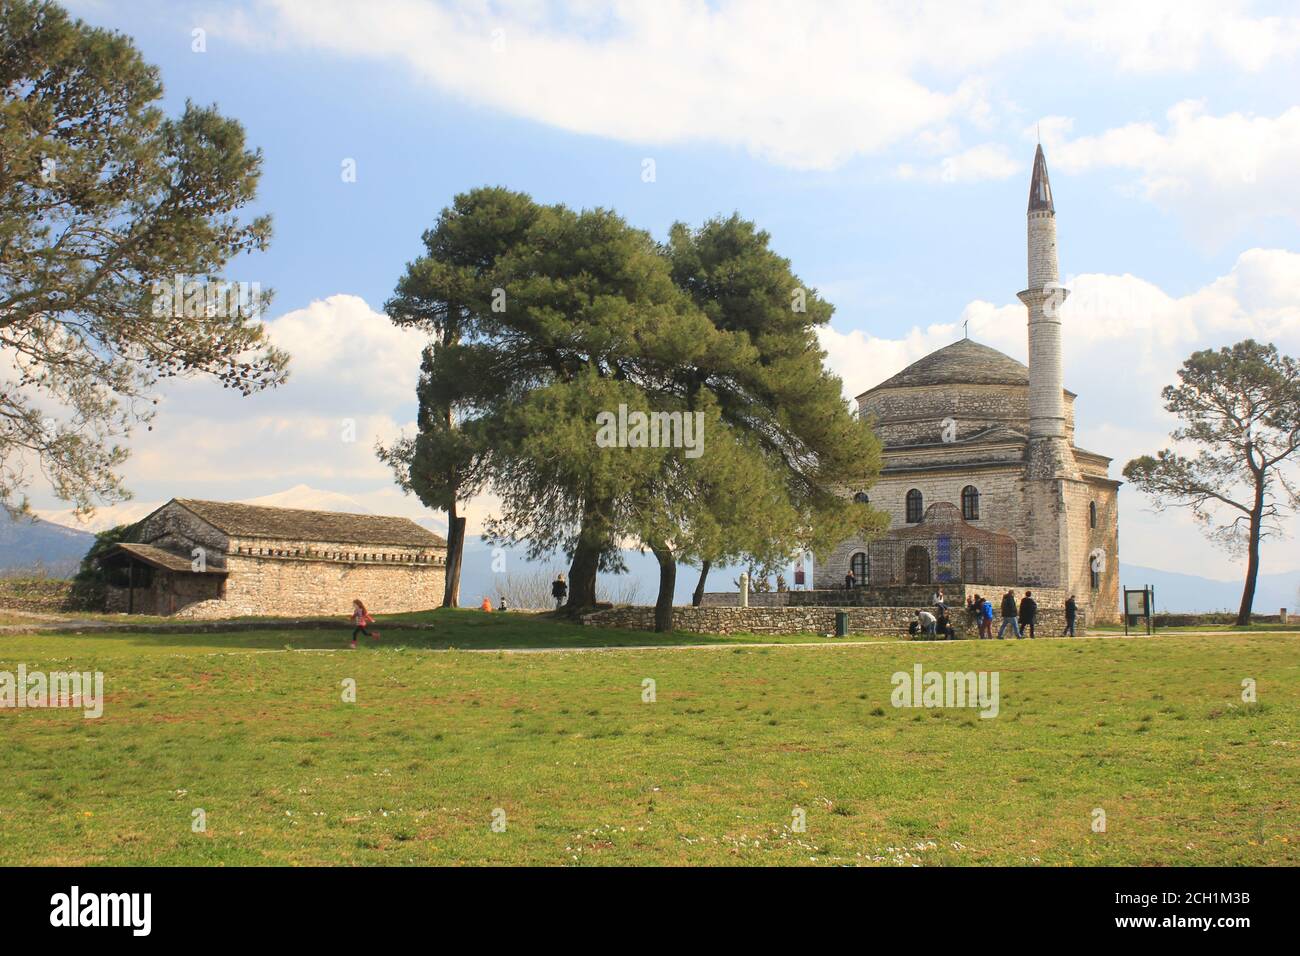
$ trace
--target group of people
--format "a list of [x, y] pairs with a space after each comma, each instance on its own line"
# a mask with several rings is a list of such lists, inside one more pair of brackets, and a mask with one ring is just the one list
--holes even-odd
[[913, 634], [923, 633], [932, 637], [950, 640], [956, 639], [956, 632], [948, 615], [946, 602], [942, 590], [938, 589], [932, 597], [933, 611], [925, 610], [917, 610], [910, 629]]
[[[1000, 606], [1001, 624], [996, 638], [1003, 640], [1008, 629], [1018, 640], [1027, 634], [1031, 639], [1036, 637], [1038, 605], [1030, 590], [1017, 603], [1015, 592], [1009, 589], [1002, 597]], [[977, 593], [966, 602], [967, 619], [977, 624], [980, 639], [993, 639], [994, 610], [990, 601]], [[1065, 627], [1062, 636], [1074, 637], [1077, 612], [1077, 605], [1074, 595], [1070, 595], [1065, 603]]]
[[[1008, 629], [1018, 640], [1026, 635], [1032, 639], [1036, 637], [1038, 605], [1030, 590], [1017, 602], [1014, 590], [1008, 590], [1001, 599], [1001, 625], [997, 634], [997, 639], [1004, 639]], [[909, 629], [912, 634], [924, 634], [951, 640], [955, 638], [955, 630], [949, 617], [943, 591], [939, 588], [932, 597], [933, 610], [917, 610]], [[994, 609], [990, 601], [976, 593], [966, 601], [967, 622], [977, 625], [979, 639], [993, 639]], [[1062, 636], [1074, 637], [1077, 614], [1077, 604], [1074, 596], [1070, 595], [1065, 603], [1065, 627]]]

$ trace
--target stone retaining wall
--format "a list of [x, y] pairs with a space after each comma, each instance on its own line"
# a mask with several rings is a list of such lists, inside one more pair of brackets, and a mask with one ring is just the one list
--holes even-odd
[[[936, 585], [872, 585], [850, 589], [831, 588], [750, 594], [750, 607], [871, 607], [930, 608]], [[1020, 585], [976, 585], [948, 584], [943, 586], [946, 605], [952, 610], [961, 611], [968, 599], [978, 594], [990, 600], [996, 611], [1000, 606], [1001, 597], [1008, 590], [1013, 590], [1019, 600], [1027, 589]], [[1056, 588], [1032, 588], [1041, 613], [1054, 608], [1063, 610], [1066, 592]], [[739, 607], [739, 594], [735, 592], [707, 592], [701, 606], [720, 607]]]
[[[848, 613], [848, 632], [852, 635], [894, 635], [906, 633], [915, 613], [915, 607], [786, 607], [771, 608], [709, 607], [675, 607], [674, 630], [706, 634], [731, 634], [744, 633], [777, 635], [801, 633], [827, 635], [835, 633], [835, 612], [843, 610]], [[628, 606], [595, 612], [582, 617], [583, 625], [646, 630], [653, 630], [654, 608], [644, 606]], [[1058, 636], [1064, 629], [1063, 611], [1041, 611], [1037, 630], [1044, 636]], [[968, 627], [964, 613], [953, 617], [953, 625], [958, 637], [975, 636], [975, 626]], [[1082, 614], [1075, 630], [1081, 635], [1086, 631]]]
[[[749, 593], [749, 605], [755, 607], [779, 607], [789, 605], [789, 595], [795, 592], [786, 591], [754, 592]], [[708, 607], [739, 607], [739, 592], [706, 592], [702, 595], [701, 606]]]
[[18, 611], [54, 612], [74, 610], [91, 610], [96, 606], [95, 595], [74, 593], [72, 580], [66, 579], [0, 579], [0, 607]]

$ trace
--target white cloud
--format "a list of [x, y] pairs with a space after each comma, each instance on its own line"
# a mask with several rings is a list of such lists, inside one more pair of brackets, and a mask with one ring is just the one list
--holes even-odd
[[439, 92], [569, 131], [647, 145], [705, 142], [744, 149], [783, 166], [827, 169], [960, 122], [985, 130], [993, 120], [984, 72], [1038, 55], [1053, 62], [1088, 59], [1124, 71], [1188, 70], [1211, 58], [1254, 71], [1296, 52], [1300, 19], [1254, 16], [1244, 3], [1150, 0], [1138, 5], [1107, 0], [1064, 7], [1014, 2], [919, 5], [836, 0], [811, 7], [795, 0], [658, 0], [570, 6], [524, 0], [491, 4], [379, 0], [360, 5], [347, 0], [252, 0], [243, 8], [215, 10], [206, 20], [211, 30], [259, 47], [301, 47], [398, 64]]
[[[1165, 447], [1175, 420], [1161, 407], [1160, 388], [1175, 381], [1178, 367], [1193, 350], [1223, 346], [1248, 337], [1275, 343], [1286, 355], [1300, 355], [1300, 254], [1278, 249], [1252, 249], [1240, 254], [1231, 271], [1183, 297], [1171, 296], [1153, 284], [1131, 275], [1084, 274], [1067, 283], [1072, 293], [1063, 306], [1065, 385], [1076, 393], [1076, 441], [1081, 446], [1113, 457], [1112, 478], [1130, 458]], [[972, 301], [953, 323], [937, 323], [893, 339], [824, 327], [820, 338], [831, 368], [843, 379], [846, 398], [860, 394], [914, 361], [962, 336], [962, 320], [969, 320], [970, 337], [1001, 350], [1024, 363], [1027, 356], [1026, 314], [1023, 305]], [[1241, 569], [1227, 555], [1210, 550], [1191, 521], [1181, 514], [1152, 515], [1145, 498], [1128, 488], [1121, 495], [1121, 554], [1128, 563], [1228, 578]], [[1267, 544], [1266, 561], [1270, 571], [1297, 566], [1293, 541]]]
[[1282, 216], [1300, 224], [1300, 181], [1294, 172], [1300, 164], [1300, 107], [1293, 107], [1273, 117], [1229, 113], [1218, 117], [1207, 112], [1204, 102], [1187, 100], [1170, 108], [1163, 131], [1152, 123], [1133, 123], [1097, 134], [1070, 139], [1073, 120], [1050, 116], [1041, 123], [1051, 165], [1071, 174], [1105, 167], [1136, 171], [1139, 191], [1149, 201], [1187, 216], [1207, 234], [1224, 238], [1252, 219]]
[[1006, 148], [999, 144], [982, 144], [945, 157], [936, 164], [920, 168], [915, 167], [911, 164], [900, 164], [896, 171], [901, 179], [919, 179], [931, 182], [952, 183], [963, 183], [1005, 179], [1025, 169], [1023, 164], [1011, 158]]

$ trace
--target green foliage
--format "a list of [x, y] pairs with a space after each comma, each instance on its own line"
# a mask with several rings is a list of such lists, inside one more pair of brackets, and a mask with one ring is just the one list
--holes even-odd
[[[842, 493], [870, 483], [879, 469], [879, 445], [869, 429], [850, 413], [838, 379], [826, 371], [815, 331], [833, 311], [768, 246], [768, 236], [738, 217], [712, 221], [696, 232], [678, 223], [665, 246], [610, 211], [541, 206], [505, 189], [481, 189], [459, 196], [424, 239], [429, 255], [410, 266], [388, 308], [395, 321], [429, 328], [434, 340], [425, 354], [420, 387], [421, 416], [419, 433], [381, 451], [403, 484], [432, 507], [447, 508], [489, 480], [502, 505], [487, 531], [495, 541], [527, 542], [533, 558], [562, 549], [572, 557], [570, 604], [592, 603], [596, 568], [618, 570], [620, 548], [629, 541], [654, 550], [666, 575], [675, 562], [738, 560], [775, 565], [797, 550], [825, 551], [847, 535], [880, 530], [884, 518]], [[602, 447], [597, 440], [597, 417], [619, 410], [701, 416], [705, 450], [698, 456], [670, 447]]]
[[108, 582], [106, 570], [98, 563], [101, 557], [119, 543], [138, 541], [138, 524], [128, 524], [118, 526], [96, 533], [95, 540], [82, 559], [78, 571], [72, 578], [71, 602], [80, 607], [94, 608], [102, 606], [106, 586]]
[[[241, 220], [241, 211], [253, 200], [261, 166], [261, 153], [246, 149], [243, 128], [210, 108], [187, 104], [179, 119], [166, 118], [158, 108], [163, 86], [128, 38], [71, 19], [52, 2], [7, 0], [0, 11], [0, 264], [0, 355], [19, 370], [17, 380], [0, 393], [0, 502], [11, 506], [30, 480], [23, 465], [36, 461], [57, 494], [82, 510], [126, 496], [118, 472], [128, 453], [117, 441], [153, 415], [149, 392], [160, 378], [202, 373], [246, 394], [283, 382], [287, 356], [266, 344], [262, 327], [250, 317], [266, 305], [270, 292], [260, 294], [244, 311], [156, 308], [178, 277], [216, 280], [232, 256], [264, 248], [271, 234], [269, 217]], [[61, 419], [49, 415], [51, 406], [66, 410]]]
[[[769, 248], [769, 235], [734, 214], [726, 219], [713, 219], [694, 232], [681, 222], [672, 227], [667, 248], [675, 281], [719, 330], [741, 336], [750, 348], [741, 363], [694, 367], [685, 373], [687, 396], [702, 388], [713, 392], [726, 420], [753, 437], [785, 485], [790, 504], [800, 516], [801, 526], [797, 535], [767, 534], [768, 540], [784, 542], [783, 556], [745, 546], [699, 555], [714, 562], [751, 559], [761, 565], [773, 564], [796, 546], [823, 555], [847, 536], [880, 534], [888, 518], [842, 493], [848, 488], [860, 489], [873, 483], [880, 468], [880, 444], [866, 424], [854, 416], [843, 399], [840, 379], [827, 371], [815, 328], [829, 322], [834, 308], [794, 275], [790, 263]], [[766, 513], [757, 509], [736, 517], [743, 523], [757, 523], [760, 538]], [[744, 527], [732, 527], [733, 540], [744, 542]]]
[[457, 516], [457, 503], [478, 493], [486, 477], [486, 447], [481, 433], [459, 427], [470, 397], [481, 392], [481, 368], [473, 364], [462, 343], [480, 338], [489, 316], [503, 304], [488, 280], [498, 258], [517, 243], [538, 216], [538, 208], [527, 196], [499, 188], [480, 188], [456, 197], [451, 207], [443, 210], [436, 225], [423, 236], [426, 254], [409, 264], [385, 310], [396, 324], [423, 328], [430, 336], [430, 345], [424, 350], [418, 393], [418, 433], [376, 450], [381, 460], [391, 466], [402, 489], [416, 494], [427, 507], [449, 512], [447, 584], [444, 605], [457, 606], [465, 524]]

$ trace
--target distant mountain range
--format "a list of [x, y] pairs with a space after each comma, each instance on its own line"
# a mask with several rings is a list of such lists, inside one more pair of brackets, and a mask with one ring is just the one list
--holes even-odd
[[0, 508], [0, 572], [31, 569], [39, 569], [53, 577], [64, 577], [73, 574], [94, 540], [94, 535], [34, 517], [11, 517], [5, 509]]
[[[130, 503], [99, 510], [93, 520], [76, 524], [69, 511], [43, 511], [34, 519], [10, 519], [0, 508], [0, 572], [42, 566], [49, 574], [71, 574], [94, 539], [91, 532], [138, 520], [159, 507], [163, 502]], [[1121, 582], [1128, 587], [1155, 586], [1157, 610], [1183, 612], [1236, 610], [1240, 602], [1242, 579], [1223, 580], [1120, 563]], [[462, 604], [475, 605], [486, 595], [496, 598], [503, 565], [508, 573], [529, 574], [542, 568], [567, 571], [567, 562], [561, 554], [540, 562], [527, 562], [524, 547], [503, 548], [499, 553], [474, 535], [466, 543], [462, 576]], [[652, 602], [657, 591], [658, 566], [653, 556], [630, 550], [623, 552], [630, 576], [601, 575], [603, 597], [632, 597], [642, 603]], [[343, 494], [299, 485], [281, 492], [247, 500], [251, 504], [355, 513], [372, 513], [354, 499]], [[1275, 613], [1282, 607], [1300, 611], [1300, 570], [1259, 575], [1254, 607], [1258, 613]], [[699, 572], [683, 565], [679, 568], [674, 597], [679, 604], [688, 603]], [[710, 574], [707, 591], [732, 591], [740, 568], [714, 568]], [[445, 524], [431, 514], [419, 523], [445, 535]]]
[[[1241, 578], [1228, 581], [1125, 564], [1120, 562], [1121, 584], [1131, 588], [1153, 585], [1155, 589], [1156, 611], [1190, 612], [1227, 610], [1235, 613], [1239, 609], [1244, 583], [1244, 569]], [[1300, 610], [1300, 570], [1270, 574], [1262, 573], [1258, 576], [1253, 608], [1258, 614], [1275, 614], [1284, 606], [1293, 614]]]

